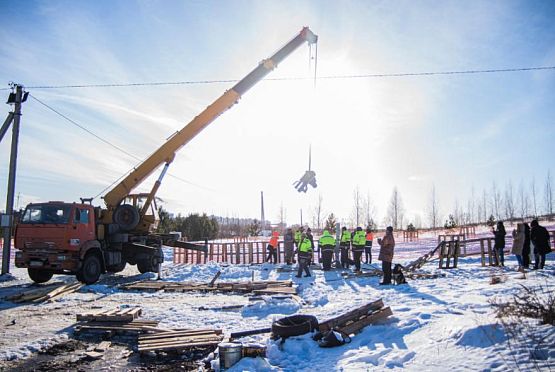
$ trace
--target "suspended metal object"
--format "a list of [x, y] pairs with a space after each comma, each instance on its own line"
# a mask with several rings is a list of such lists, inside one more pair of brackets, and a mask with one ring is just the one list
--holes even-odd
[[309, 168], [301, 178], [297, 181], [293, 183], [293, 185], [297, 190], [298, 192], [302, 192], [306, 193], [308, 189], [308, 185], [312, 186], [314, 188], [318, 187], [317, 186], [317, 185], [315, 177], [316, 176], [315, 172], [311, 170], [311, 147], [309, 147]]

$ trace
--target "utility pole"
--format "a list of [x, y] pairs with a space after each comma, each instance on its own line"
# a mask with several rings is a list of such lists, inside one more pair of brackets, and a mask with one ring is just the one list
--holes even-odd
[[264, 206], [263, 191], [261, 191], [261, 228], [263, 235], [265, 231], [265, 221]]
[[21, 113], [21, 104], [26, 100], [28, 93], [24, 94], [22, 85], [15, 85], [15, 92], [10, 93], [7, 104], [14, 104], [14, 112], [9, 114], [0, 131], [0, 141], [13, 120], [12, 133], [12, 138], [10, 158], [6, 207], [6, 214], [2, 217], [1, 226], [3, 229], [3, 236], [2, 275], [9, 273], [10, 259], [11, 239], [14, 223], [14, 218], [13, 214], [16, 172], [17, 156], [19, 132]]
[[300, 210], [300, 224], [302, 228], [303, 225], [303, 220], [302, 211], [302, 207]]

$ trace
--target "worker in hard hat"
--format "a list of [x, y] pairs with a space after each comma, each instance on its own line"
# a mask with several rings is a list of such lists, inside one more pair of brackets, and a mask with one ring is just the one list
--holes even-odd
[[328, 230], [324, 230], [322, 235], [319, 240], [319, 248], [321, 252], [322, 256], [323, 271], [329, 271], [331, 268], [332, 259], [336, 243], [335, 237], [330, 234]]
[[360, 274], [361, 270], [361, 258], [364, 251], [366, 240], [366, 234], [359, 225], [354, 233], [352, 242], [353, 246], [352, 250], [353, 252], [353, 257], [355, 265], [355, 271]]
[[372, 262], [372, 256], [371, 252], [373, 241], [373, 235], [372, 230], [369, 226], [366, 230], [366, 234], [365, 253], [365, 263], [367, 264], [371, 264]]
[[312, 254], [312, 245], [310, 241], [307, 237], [305, 233], [302, 233], [297, 252], [298, 252], [298, 264], [299, 262], [298, 271], [296, 277], [300, 279], [303, 269], [305, 272], [305, 277], [310, 277], [311, 275], [309, 268], [310, 263]]
[[341, 267], [345, 269], [349, 269], [349, 252], [351, 240], [351, 233], [345, 228], [347, 227], [342, 227], [342, 232], [340, 240], [340, 253], [341, 253], [340, 257]]
[[277, 264], [277, 254], [278, 242], [279, 234], [277, 231], [273, 231], [272, 236], [267, 246], [268, 254], [266, 261], [272, 263], [272, 259], [274, 264]]

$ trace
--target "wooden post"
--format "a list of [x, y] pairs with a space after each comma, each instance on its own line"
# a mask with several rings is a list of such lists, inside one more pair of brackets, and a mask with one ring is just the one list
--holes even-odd
[[439, 249], [439, 269], [442, 269], [443, 267], [443, 251], [445, 246], [445, 242], [443, 242], [439, 244], [441, 244], [441, 247]]
[[458, 242], [455, 242], [454, 253], [454, 260], [453, 267], [456, 268], [457, 268], [458, 261], [458, 257], [460, 252], [460, 241], [456, 241]]
[[224, 244], [222, 247], [222, 262], [228, 262], [227, 253], [227, 246]]
[[450, 262], [452, 250], [453, 245], [454, 241], [452, 236], [451, 239], [448, 243], [447, 248], [446, 267], [444, 268], [449, 269], [450, 267]]
[[[249, 245], [248, 258], [248, 263], [251, 264], [253, 263], [253, 249], [254, 243], [251, 242]], [[258, 244], [257, 245], [258, 247]]]
[[482, 239], [480, 239], [480, 244], [481, 262], [481, 266], [484, 267], [485, 267], [485, 255], [484, 244], [484, 240]]
[[235, 246], [235, 251], [236, 263], [240, 263], [241, 256], [240, 253], [241, 252], [240, 247], [240, 243], [236, 243]]
[[488, 237], [487, 239], [488, 253], [488, 258], [489, 266], [492, 266], [492, 252], [491, 241]]

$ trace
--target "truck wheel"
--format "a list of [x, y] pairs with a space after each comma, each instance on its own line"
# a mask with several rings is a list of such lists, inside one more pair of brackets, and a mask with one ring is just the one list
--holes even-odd
[[31, 279], [36, 283], [44, 283], [48, 281], [53, 277], [53, 271], [35, 269], [31, 268], [28, 268], [28, 274]]
[[102, 271], [102, 267], [101, 262], [97, 254], [90, 254], [85, 257], [81, 270], [76, 275], [78, 280], [86, 284], [93, 284], [97, 282], [100, 276]]

